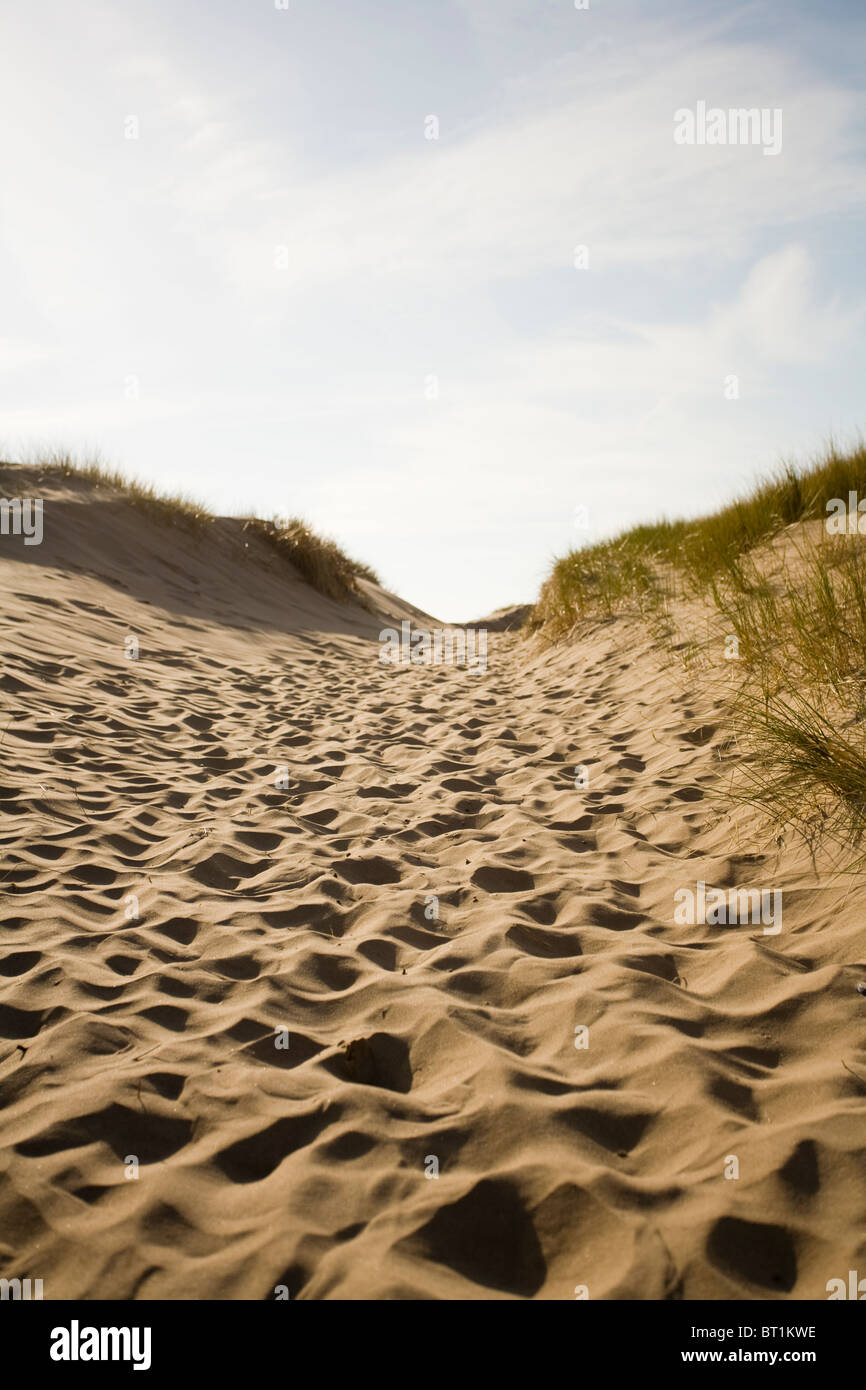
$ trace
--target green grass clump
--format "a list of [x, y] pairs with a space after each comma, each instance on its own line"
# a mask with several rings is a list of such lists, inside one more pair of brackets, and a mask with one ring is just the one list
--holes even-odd
[[555, 562], [551, 575], [543, 586], [530, 621], [531, 628], [541, 628], [546, 636], [556, 639], [572, 629], [579, 620], [600, 616], [611, 617], [635, 603], [639, 611], [658, 606], [665, 589], [664, 558], [667, 548], [665, 530], [674, 524], [663, 522], [656, 525], [636, 528], [613, 539], [574, 551]]
[[762, 810], [778, 827], [793, 826], [811, 847], [827, 842], [860, 851], [856, 864], [863, 864], [862, 848], [866, 824], [866, 728], [837, 707], [828, 708], [819, 694], [808, 696], [795, 690], [766, 699], [742, 693], [736, 710], [745, 739], [744, 786], [737, 796]]
[[866, 495], [866, 443], [841, 454], [832, 444], [820, 460], [802, 468], [785, 463], [748, 493], [718, 511], [692, 521], [666, 519], [637, 526], [612, 539], [570, 552], [556, 561], [541, 590], [531, 625], [555, 640], [584, 618], [624, 611], [631, 606], [642, 612], [660, 602], [674, 578], [682, 592], [696, 594], [727, 577], [739, 578], [742, 558], [793, 523], [826, 515], [826, 502], [833, 497], [846, 498], [850, 489]]
[[244, 523], [245, 529], [251, 529], [263, 537], [280, 553], [290, 560], [305, 580], [321, 593], [338, 600], [356, 596], [360, 593], [358, 579], [363, 578], [378, 584], [377, 575], [370, 567], [347, 556], [333, 540], [321, 537], [299, 518], [279, 519], [269, 522], [256, 518], [247, 518]]
[[632, 612], [654, 621], [671, 615], [671, 598], [709, 600], [711, 607], [686, 605], [680, 625], [707, 622], [707, 634], [677, 631], [678, 650], [699, 651], [712, 662], [735, 637], [735, 660], [727, 664], [726, 676], [739, 677], [730, 713], [741, 757], [735, 796], [761, 808], [779, 826], [793, 826], [811, 844], [834, 841], [849, 851], [866, 837], [866, 536], [828, 533], [824, 525], [800, 526], [776, 546], [769, 543], [796, 523], [826, 521], [830, 498], [866, 497], [866, 445], [841, 453], [833, 447], [805, 469], [784, 465], [749, 494], [710, 515], [691, 521], [667, 521], [635, 527], [619, 536], [573, 552], [556, 561], [532, 615], [534, 627], [555, 640], [583, 622]]
[[786, 552], [779, 568], [757, 560], [746, 583], [738, 588], [732, 583], [712, 585], [721, 630], [736, 635], [742, 680], [732, 713], [744, 757], [745, 799], [764, 810], [780, 826], [794, 826], [811, 845], [820, 840], [860, 847], [866, 828], [866, 537], [829, 535], [822, 529], [815, 537], [799, 536]]
[[729, 632], [737, 637], [739, 660], [756, 676], [765, 695], [776, 695], [779, 689], [820, 689], [846, 706], [859, 710], [866, 692], [866, 536], [831, 537], [822, 532], [816, 539], [797, 537], [778, 574], [762, 574], [759, 566], [743, 567], [737, 581], [713, 582], [711, 590], [715, 605]]

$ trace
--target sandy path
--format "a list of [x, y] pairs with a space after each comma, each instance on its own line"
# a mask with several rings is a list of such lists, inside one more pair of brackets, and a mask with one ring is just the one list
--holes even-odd
[[[281, 1285], [295, 1298], [572, 1298], [580, 1285], [594, 1298], [824, 1298], [826, 1280], [865, 1266], [864, 1087], [841, 1064], [866, 1071], [858, 965], [863, 959], [862, 893], [817, 884], [778, 856], [758, 856], [714, 798], [722, 771], [724, 690], [677, 673], [649, 636], [618, 622], [583, 644], [529, 655], [512, 635], [492, 636], [488, 672], [385, 668], [369, 635], [244, 629], [125, 596], [97, 578], [17, 564], [3, 618], [2, 957], [0, 964], [0, 1268], [44, 1280], [45, 1298], [268, 1298]], [[673, 925], [673, 890], [697, 882], [785, 886], [784, 931]], [[137, 662], [122, 653], [130, 629], [142, 643]], [[575, 787], [575, 765], [589, 767], [590, 787]]]

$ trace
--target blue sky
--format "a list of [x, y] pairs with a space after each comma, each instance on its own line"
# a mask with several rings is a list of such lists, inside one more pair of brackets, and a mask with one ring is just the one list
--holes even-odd
[[[45, 446], [100, 452], [109, 463], [225, 510], [303, 515], [377, 568], [388, 585], [438, 617], [459, 621], [534, 596], [554, 554], [642, 519], [708, 510], [784, 457], [809, 457], [831, 433], [845, 441], [864, 425], [863, 379], [866, 22], [858, 3], [689, 3], [546, 0], [326, 0], [218, 0], [46, 3], [0, 16], [0, 73], [6, 114], [0, 134], [0, 443], [11, 458]], [[697, 105], [781, 109], [782, 151], [773, 158], [754, 145], [682, 146], [673, 142], [674, 112]], [[575, 246], [586, 246], [588, 266], [575, 268]]]

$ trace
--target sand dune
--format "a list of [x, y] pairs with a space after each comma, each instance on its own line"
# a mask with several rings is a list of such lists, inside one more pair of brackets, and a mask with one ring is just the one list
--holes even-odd
[[[367, 583], [369, 610], [321, 598], [236, 522], [192, 540], [79, 483], [51, 484], [41, 547], [3, 537], [0, 1044], [0, 1274], [43, 1278], [46, 1299], [206, 1298], [459, 1299], [617, 1299], [826, 1298], [826, 1281], [866, 1267], [862, 1102], [866, 1077], [863, 889], [815, 872], [791, 849], [765, 845], [722, 796], [729, 772], [725, 684], [679, 668], [651, 634], [622, 619], [552, 650], [492, 631], [487, 671], [382, 665], [376, 636], [389, 620], [434, 621]], [[699, 883], [784, 889], [784, 930], [674, 923], [674, 892]]]

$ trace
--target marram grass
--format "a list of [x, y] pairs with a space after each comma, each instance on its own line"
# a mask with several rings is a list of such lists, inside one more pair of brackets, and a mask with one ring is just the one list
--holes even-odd
[[[830, 499], [866, 498], [866, 445], [843, 453], [831, 446], [823, 457], [803, 469], [785, 465], [746, 496], [713, 514], [688, 522], [662, 520], [557, 559], [530, 620], [533, 629], [554, 640], [591, 621], [635, 612], [652, 621], [670, 611], [670, 597], [705, 597], [712, 607], [708, 633], [676, 632], [679, 646], [735, 655], [724, 674], [739, 677], [731, 714], [742, 759], [734, 795], [759, 807], [777, 827], [793, 827], [812, 845], [839, 845], [848, 857], [856, 849], [858, 866], [866, 830], [866, 534], [831, 534], [821, 522], [826, 522]], [[776, 548], [770, 543], [792, 528]]]

